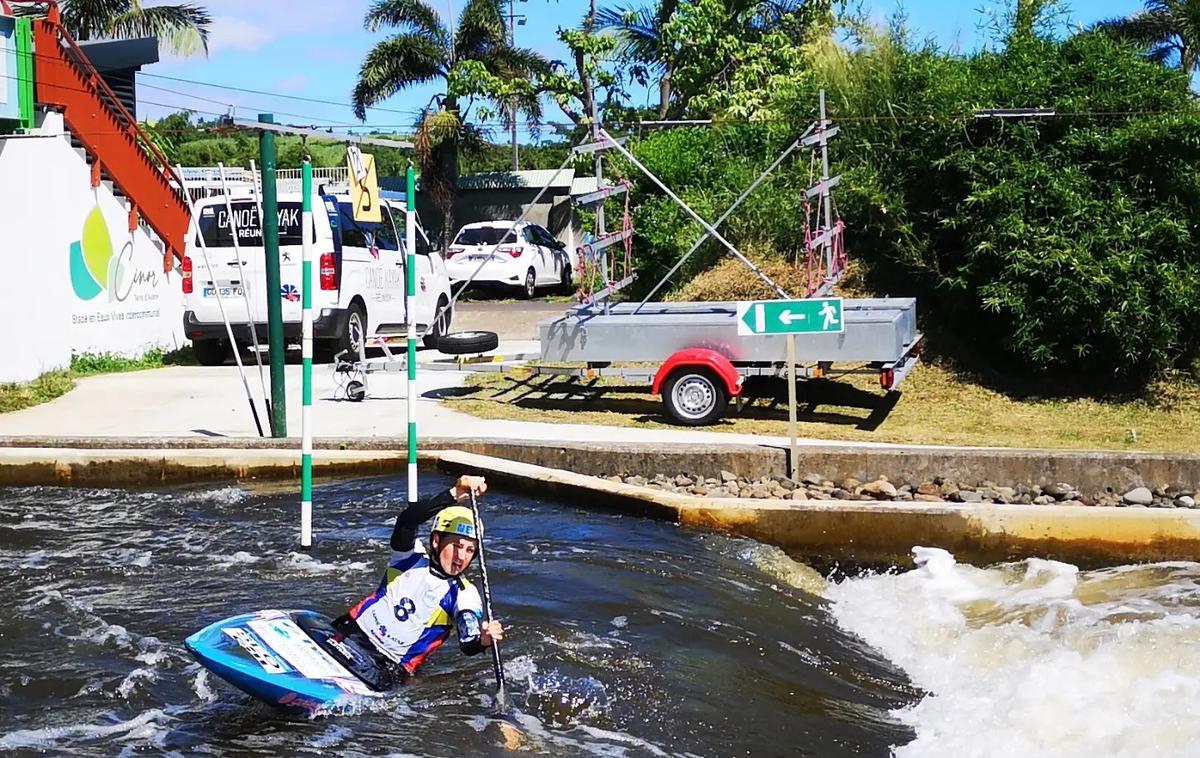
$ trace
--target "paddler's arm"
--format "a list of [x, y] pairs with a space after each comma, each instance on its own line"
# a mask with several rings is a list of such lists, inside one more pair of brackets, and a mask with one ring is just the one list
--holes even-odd
[[399, 552], [408, 552], [413, 551], [418, 528], [441, 510], [467, 498], [471, 490], [475, 490], [477, 496], [482, 495], [487, 488], [483, 477], [463, 476], [449, 490], [439, 493], [428, 500], [411, 504], [397, 516], [390, 542], [392, 550]]
[[471, 611], [463, 611], [459, 613], [458, 624], [458, 633], [460, 650], [468, 656], [475, 655], [485, 650], [497, 641], [503, 640], [504, 630], [499, 621], [482, 622], [478, 613]]

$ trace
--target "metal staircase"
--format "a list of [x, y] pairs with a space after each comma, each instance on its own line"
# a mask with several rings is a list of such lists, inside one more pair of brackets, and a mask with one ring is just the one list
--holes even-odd
[[122, 104], [62, 25], [56, 4], [51, 4], [47, 17], [33, 22], [36, 63], [34, 73], [36, 103], [59, 108], [75, 142], [86, 152], [92, 167], [93, 185], [110, 182], [113, 192], [129, 203], [131, 216], [144, 221], [164, 243], [164, 270], [171, 269], [173, 257], [182, 259], [189, 218], [186, 200], [174, 177], [169, 161], [138, 126], [135, 119]]

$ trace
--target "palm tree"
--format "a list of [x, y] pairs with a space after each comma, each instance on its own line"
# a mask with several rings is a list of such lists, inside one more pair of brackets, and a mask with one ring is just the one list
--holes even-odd
[[62, 24], [76, 40], [105, 39], [127, 39], [150, 36], [157, 37], [173, 54], [188, 55], [207, 51], [208, 36], [211, 19], [209, 12], [199, 4], [188, 2], [174, 5], [142, 6], [141, 0], [61, 0], [60, 4]]
[[1144, 10], [1126, 18], [1113, 19], [1097, 23], [1094, 28], [1106, 31], [1145, 47], [1149, 58], [1157, 63], [1168, 64], [1176, 61], [1180, 69], [1192, 76], [1200, 63], [1200, 0], [1144, 0]]
[[[443, 217], [442, 237], [453, 233], [453, 198], [458, 172], [458, 150], [479, 142], [479, 133], [468, 125], [457, 94], [450, 89], [448, 80], [468, 62], [479, 62], [489, 74], [503, 80], [530, 79], [549, 68], [547, 61], [535, 51], [513, 46], [508, 39], [500, 0], [468, 0], [453, 30], [448, 29], [432, 6], [423, 0], [374, 0], [363, 21], [369, 32], [386, 27], [397, 31], [375, 45], [364, 58], [352, 96], [355, 113], [363, 121], [368, 108], [411, 86], [432, 81], [446, 81], [446, 90], [435, 98], [437, 107], [424, 113], [418, 125], [417, 147], [422, 166], [422, 185], [429, 190]], [[541, 103], [531, 88], [527, 93], [492, 101], [507, 126], [521, 114], [536, 122], [542, 118]]]
[[666, 119], [671, 97], [671, 80], [673, 64], [665, 48], [663, 28], [678, 7], [678, 0], [661, 0], [655, 5], [635, 8], [630, 6], [607, 7], [597, 10], [595, 17], [595, 26], [599, 29], [612, 30], [617, 37], [619, 45], [617, 53], [620, 58], [633, 62], [648, 74], [658, 76], [659, 98], [658, 118]]

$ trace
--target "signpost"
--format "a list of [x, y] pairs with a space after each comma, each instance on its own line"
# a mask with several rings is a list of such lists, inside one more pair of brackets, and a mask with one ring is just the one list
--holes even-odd
[[790, 459], [791, 476], [795, 478], [798, 474], [796, 372], [795, 334], [839, 334], [844, 332], [843, 304], [841, 297], [797, 300], [743, 301], [737, 304], [737, 327], [739, 336], [754, 336], [787, 335]]

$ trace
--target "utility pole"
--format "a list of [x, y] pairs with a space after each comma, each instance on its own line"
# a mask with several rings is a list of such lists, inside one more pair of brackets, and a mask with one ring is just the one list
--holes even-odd
[[[273, 438], [287, 437], [286, 418], [285, 368], [281, 292], [281, 280], [278, 238], [278, 210], [277, 201], [275, 136], [272, 130], [263, 128], [260, 132], [260, 163], [262, 167], [262, 216], [260, 220], [266, 264], [266, 293], [271, 386], [270, 424]], [[273, 114], [259, 114], [259, 122], [273, 125]]]
[[[518, 116], [517, 102], [515, 98], [509, 103], [511, 127], [512, 170], [515, 172], [519, 170], [519, 153], [517, 120]], [[509, 22], [510, 40], [511, 47], [516, 48], [515, 31], [516, 22], [519, 17], [522, 26], [525, 22], [525, 16], [515, 14], [515, 0], [509, 0], [507, 17]]]

